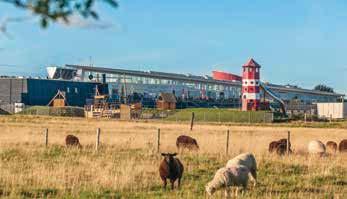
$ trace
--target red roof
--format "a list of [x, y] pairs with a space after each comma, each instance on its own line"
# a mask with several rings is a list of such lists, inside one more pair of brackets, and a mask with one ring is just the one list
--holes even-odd
[[260, 68], [261, 66], [254, 60], [253, 59], [254, 58], [249, 59], [243, 66], [244, 67], [256, 67]]

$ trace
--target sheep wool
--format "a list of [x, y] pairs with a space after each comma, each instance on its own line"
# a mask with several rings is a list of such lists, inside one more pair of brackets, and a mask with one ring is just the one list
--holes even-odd
[[251, 173], [252, 177], [254, 181], [255, 182], [256, 182], [257, 176], [257, 165], [256, 160], [253, 154], [249, 153], [244, 153], [235, 157], [227, 162], [226, 167], [227, 168], [233, 167], [238, 165], [242, 165], [248, 168]]
[[214, 192], [222, 188], [228, 189], [228, 187], [235, 186], [241, 186], [246, 189], [248, 183], [248, 179], [249, 169], [246, 167], [242, 165], [235, 165], [237, 166], [232, 166], [228, 168], [225, 167], [218, 169], [212, 181], [209, 182], [206, 186], [206, 191], [209, 195], [213, 195]]
[[308, 150], [310, 154], [322, 155], [325, 154], [326, 150], [326, 149], [325, 145], [320, 141], [318, 140], [315, 140], [311, 141], [308, 145]]

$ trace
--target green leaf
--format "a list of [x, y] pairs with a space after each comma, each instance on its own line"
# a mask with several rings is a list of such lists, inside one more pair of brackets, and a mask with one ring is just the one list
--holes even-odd
[[42, 18], [41, 21], [41, 27], [46, 28], [48, 27], [48, 19], [46, 18]]

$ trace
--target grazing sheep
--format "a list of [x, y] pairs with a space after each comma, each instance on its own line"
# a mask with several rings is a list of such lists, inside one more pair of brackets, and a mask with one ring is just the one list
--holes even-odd
[[[287, 151], [287, 139], [281, 139], [277, 141], [272, 141], [269, 145], [269, 149], [268, 149], [270, 153], [276, 152], [279, 155], [284, 155]], [[289, 141], [289, 150], [290, 154], [292, 152], [291, 148], [291, 144]]]
[[334, 154], [335, 152], [336, 154], [337, 148], [337, 143], [333, 141], [328, 141], [326, 144], [326, 150], [329, 151], [329, 152]]
[[178, 150], [183, 149], [194, 150], [198, 150], [199, 148], [199, 146], [196, 140], [196, 139], [193, 138], [189, 136], [183, 135], [179, 136], [176, 140], [176, 145], [178, 149]]
[[325, 146], [321, 141], [317, 140], [312, 140], [314, 141], [310, 141], [308, 145], [308, 150], [309, 154], [316, 155], [320, 155], [320, 156], [324, 155], [326, 151], [326, 147]]
[[244, 191], [247, 188], [249, 176], [249, 170], [246, 166], [240, 165], [236, 165], [228, 168], [224, 167], [218, 170], [215, 174], [213, 179], [206, 185], [205, 189], [209, 196], [213, 195], [218, 189], [224, 188], [226, 197], [230, 196], [229, 195], [229, 188], [233, 186], [237, 187], [242, 186]]
[[242, 154], [241, 154], [228, 161], [226, 165], [226, 168], [230, 168], [234, 166], [241, 165], [246, 166], [249, 170], [253, 179], [254, 183], [254, 185], [256, 184], [257, 176], [257, 165], [256, 160], [253, 154], [249, 153], [244, 153]]
[[269, 149], [268, 149], [270, 153], [276, 152], [277, 148], [279, 144], [278, 141], [272, 141], [269, 145]]
[[339, 152], [347, 152], [347, 139], [345, 139], [341, 141], [339, 145]]
[[163, 187], [166, 188], [167, 183], [167, 179], [169, 179], [171, 184], [171, 189], [174, 189], [174, 184], [177, 179], [178, 179], [178, 187], [180, 187], [182, 175], [183, 175], [184, 168], [183, 165], [179, 159], [174, 157], [177, 155], [176, 153], [172, 154], [168, 153], [163, 153], [161, 154], [164, 158], [161, 163], [159, 169], [159, 173], [161, 178], [163, 182]]
[[80, 148], [82, 147], [79, 141], [78, 137], [77, 137], [73, 135], [67, 135], [65, 139], [66, 146], [69, 147], [76, 147]]

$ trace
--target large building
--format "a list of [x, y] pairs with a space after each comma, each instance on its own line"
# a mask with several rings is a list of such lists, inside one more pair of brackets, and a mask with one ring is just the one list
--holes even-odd
[[[226, 101], [231, 102], [231, 105], [240, 107], [242, 82], [239, 76], [218, 71], [214, 71], [213, 76], [206, 75], [202, 76], [187, 74], [168, 73], [152, 71], [140, 71], [88, 66], [76, 65], [67, 65], [64, 67], [52, 67], [48, 68], [50, 78], [55, 79], [66, 79], [83, 82], [104, 82], [108, 84], [110, 95], [114, 98], [119, 98], [123, 95], [131, 95], [135, 93], [145, 98], [151, 98], [155, 99], [161, 92], [174, 93], [179, 100], [194, 100], [199, 101], [203, 100], [212, 101]], [[294, 100], [303, 104], [310, 104], [318, 102], [334, 102], [339, 101], [344, 98], [343, 94], [324, 92], [313, 90], [300, 88], [295, 86], [284, 86], [265, 83], [266, 87], [270, 89], [277, 96], [287, 103], [289, 103]], [[260, 98], [268, 97], [261, 90]]]
[[[48, 79], [18, 78], [10, 78], [6, 77], [0, 78], [0, 108], [12, 112], [15, 103], [22, 103], [28, 106], [39, 105], [47, 105], [52, 98], [60, 90], [66, 94], [68, 106], [83, 106], [91, 102], [96, 92], [96, 86], [100, 87], [103, 93], [108, 93], [112, 101], [121, 102], [141, 101], [144, 106], [152, 107], [155, 106], [155, 101], [160, 95], [160, 93], [173, 93], [177, 99], [177, 108], [192, 107], [222, 107], [241, 108], [242, 90], [242, 77], [229, 73], [218, 71], [214, 71], [212, 75], [199, 76], [190, 74], [181, 74], [150, 71], [141, 71], [107, 68], [76, 65], [67, 65], [64, 67], [47, 67]], [[278, 102], [282, 105], [286, 103], [289, 105], [293, 102], [305, 105], [309, 105], [319, 102], [337, 102], [345, 97], [341, 94], [317, 91], [308, 89], [304, 89], [294, 86], [285, 86], [259, 82], [261, 87], [257, 100]]]

